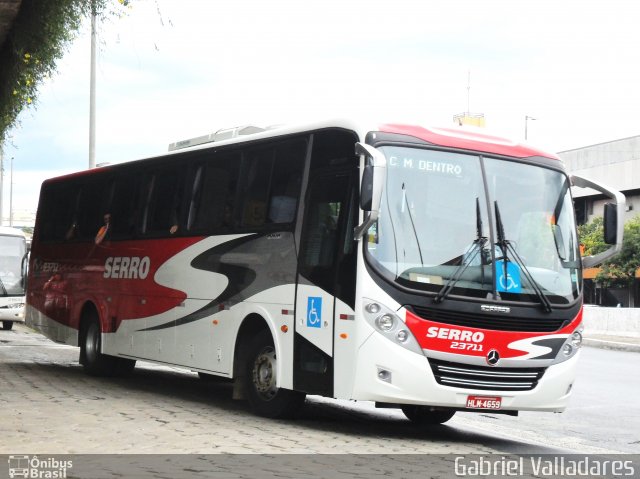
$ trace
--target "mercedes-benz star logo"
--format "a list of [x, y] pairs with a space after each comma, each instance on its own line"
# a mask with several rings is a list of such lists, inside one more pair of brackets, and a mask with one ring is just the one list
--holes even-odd
[[500, 358], [500, 356], [497, 350], [493, 349], [488, 352], [488, 353], [486, 357], [486, 360], [489, 365], [494, 366], [499, 362]]

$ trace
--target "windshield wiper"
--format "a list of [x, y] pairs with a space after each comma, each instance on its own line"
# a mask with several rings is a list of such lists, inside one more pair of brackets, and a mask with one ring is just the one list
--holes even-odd
[[403, 199], [401, 212], [404, 212], [404, 208], [405, 204], [406, 204], [409, 217], [414, 235], [421, 263], [424, 267], [424, 263], [420, 243], [415, 226], [411, 210], [406, 193], [405, 185], [403, 182], [402, 187], [402, 193]]
[[[504, 256], [503, 257], [504, 276], [505, 280], [508, 278], [508, 254], [511, 253], [511, 255], [524, 274], [542, 305], [546, 313], [552, 312], [552, 307], [550, 302], [539, 285], [534, 279], [524, 262], [515, 249], [510, 241], [506, 237], [503, 224], [501, 219], [498, 202], [494, 201], [497, 237], [496, 245], [500, 246]], [[493, 277], [497, 277], [497, 273]]]
[[[482, 252], [484, 246], [487, 241], [487, 238], [482, 236], [482, 231], [483, 229], [478, 196], [476, 198], [476, 225], [477, 233], [476, 238], [473, 242], [471, 248], [467, 252], [467, 257], [465, 260], [464, 255], [462, 261], [458, 266], [446, 284], [442, 287], [432, 301], [437, 304], [445, 300], [468, 267], [473, 261], [478, 254]], [[481, 253], [481, 271], [483, 266], [484, 266]]]

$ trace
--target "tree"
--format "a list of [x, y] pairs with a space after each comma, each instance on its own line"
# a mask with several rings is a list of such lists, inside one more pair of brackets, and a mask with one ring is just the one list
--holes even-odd
[[4, 43], [0, 45], [0, 146], [9, 131], [14, 125], [20, 112], [34, 103], [38, 87], [43, 80], [55, 72], [57, 62], [63, 55], [67, 47], [75, 37], [85, 17], [91, 15], [92, 5], [97, 15], [103, 18], [113, 15], [118, 15], [121, 10], [129, 5], [127, 0], [22, 0], [20, 9]]
[[592, 256], [608, 249], [610, 245], [607, 245], [604, 241], [604, 234], [603, 217], [596, 217], [589, 223], [578, 226], [578, 234], [583, 251], [582, 252], [583, 256]]
[[635, 277], [636, 272], [640, 266], [640, 215], [638, 215], [625, 223], [623, 245], [619, 254], [604, 263], [600, 272], [596, 277], [596, 280], [601, 282], [607, 286], [612, 285], [628, 286], [631, 292]]
[[[619, 254], [604, 262], [595, 277], [595, 281], [606, 287], [629, 287], [629, 305], [634, 306], [633, 288], [636, 272], [640, 267], [640, 214], [625, 223], [623, 245]], [[578, 232], [584, 256], [596, 255], [610, 247], [604, 241], [603, 217], [596, 217], [592, 222], [578, 227]]]

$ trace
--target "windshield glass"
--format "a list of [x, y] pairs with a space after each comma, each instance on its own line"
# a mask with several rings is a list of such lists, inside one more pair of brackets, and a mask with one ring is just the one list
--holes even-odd
[[[578, 297], [580, 266], [571, 198], [567, 178], [561, 172], [533, 165], [471, 155], [395, 146], [379, 147], [387, 159], [387, 180], [378, 222], [369, 230], [367, 250], [372, 264], [389, 279], [405, 287], [438, 293], [453, 279], [452, 294], [491, 298], [495, 290], [504, 300], [539, 302], [535, 289], [539, 289], [553, 303], [569, 303]], [[515, 253], [497, 244], [491, 252], [491, 245], [498, 241], [496, 203], [505, 238]]]
[[22, 272], [22, 262], [26, 252], [26, 246], [24, 238], [16, 236], [4, 236], [0, 235], [0, 280], [2, 284], [0, 286], [0, 295], [15, 295], [24, 294]]

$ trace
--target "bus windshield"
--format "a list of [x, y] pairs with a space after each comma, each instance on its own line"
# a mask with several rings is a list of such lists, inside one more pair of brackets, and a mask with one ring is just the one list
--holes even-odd
[[472, 155], [397, 146], [384, 146], [379, 148], [387, 157], [387, 180], [378, 222], [369, 230], [367, 251], [370, 262], [381, 274], [405, 288], [440, 293], [448, 287], [452, 294], [485, 298], [499, 297], [509, 301], [536, 302], [567, 304], [578, 298], [581, 270], [579, 251], [568, 178], [559, 171], [526, 163]]
[[15, 295], [24, 295], [23, 266], [26, 251], [25, 238], [17, 236], [0, 235], [0, 296]]

